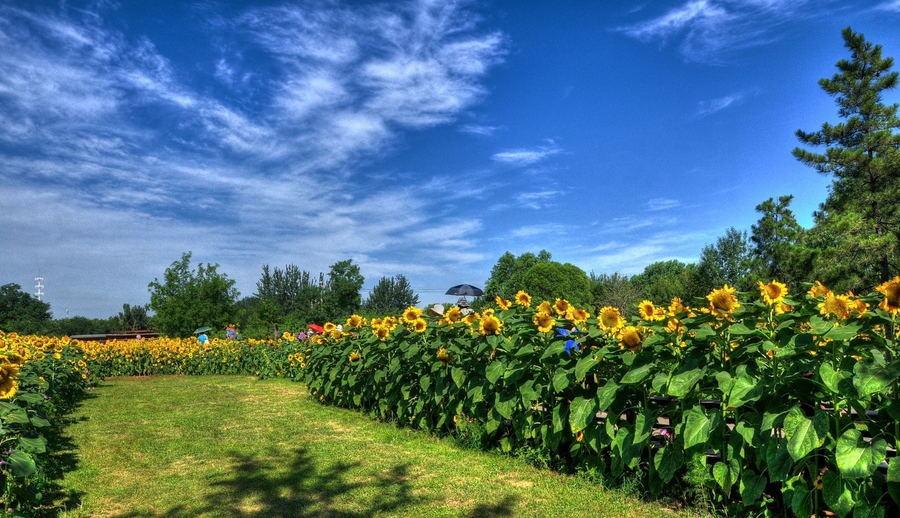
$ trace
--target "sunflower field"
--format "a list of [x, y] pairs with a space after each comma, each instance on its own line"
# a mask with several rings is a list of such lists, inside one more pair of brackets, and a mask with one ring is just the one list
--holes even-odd
[[49, 484], [48, 437], [54, 434], [66, 413], [70, 411], [91, 381], [91, 376], [80, 349], [70, 339], [18, 335], [13, 333], [7, 334], [0, 331], [0, 485], [0, 509], [16, 514], [39, 505]]
[[614, 307], [600, 307], [596, 314], [561, 300], [536, 302], [524, 291], [476, 314], [452, 306], [438, 320], [410, 307], [402, 315], [369, 320], [353, 315], [340, 327], [328, 323], [324, 334], [304, 343], [302, 379], [322, 402], [358, 409], [399, 424], [446, 434], [465, 427], [480, 430], [482, 443], [508, 451], [523, 448], [537, 449], [571, 466], [586, 467], [612, 477], [639, 476], [654, 493], [676, 480], [698, 488], [732, 513], [811, 516], [827, 510], [841, 516], [896, 516], [900, 499], [900, 400], [897, 332], [900, 321], [900, 280], [899, 276], [866, 295], [836, 294], [818, 282], [803, 294], [791, 294], [782, 282], [758, 283], [758, 293], [739, 293], [727, 284], [693, 305], [676, 298], [663, 307], [644, 300], [630, 322]]

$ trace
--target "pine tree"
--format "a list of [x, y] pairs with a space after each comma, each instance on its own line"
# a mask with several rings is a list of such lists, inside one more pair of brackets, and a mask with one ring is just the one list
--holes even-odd
[[[858, 277], [857, 289], [866, 288], [897, 273], [900, 259], [900, 144], [898, 104], [884, 104], [882, 97], [884, 92], [897, 87], [898, 73], [891, 71], [894, 59], [882, 56], [882, 49], [848, 27], [843, 32], [844, 42], [852, 57], [837, 62], [838, 72], [830, 78], [822, 78], [819, 83], [823, 90], [835, 99], [841, 121], [836, 124], [824, 123], [819, 131], [809, 132], [798, 130], [797, 135], [801, 142], [810, 146], [826, 148], [822, 154], [797, 147], [793, 153], [799, 160], [833, 179], [828, 197], [816, 214], [816, 227], [812, 237], [816, 244], [824, 246], [815, 260], [816, 275], [832, 275], [835, 281], [851, 275]], [[852, 226], [853, 234], [834, 230]], [[837, 259], [843, 264], [833, 265], [832, 259]]]
[[790, 207], [793, 196], [784, 194], [777, 199], [769, 198], [756, 206], [756, 210], [761, 215], [759, 219], [752, 227], [750, 238], [753, 244], [753, 253], [758, 261], [759, 271], [757, 276], [766, 281], [774, 279], [795, 285], [806, 278], [802, 268], [802, 250], [800, 244], [804, 230], [797, 221]]

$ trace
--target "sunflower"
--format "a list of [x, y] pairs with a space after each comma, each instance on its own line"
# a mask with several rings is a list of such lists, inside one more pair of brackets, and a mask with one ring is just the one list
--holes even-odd
[[347, 327], [354, 328], [359, 328], [365, 325], [365, 320], [361, 315], [353, 314], [347, 319], [346, 323]]
[[570, 303], [565, 299], [557, 298], [553, 305], [554, 310], [558, 316], [565, 316], [570, 308]]
[[291, 332], [287, 331], [285, 331], [282, 335], [282, 339], [286, 341], [293, 341], [295, 337], [294, 336]]
[[863, 317], [867, 312], [869, 308], [869, 305], [861, 299], [854, 297], [853, 292], [848, 292], [847, 294], [851, 301], [851, 307], [852, 311], [856, 313], [857, 317]]
[[610, 306], [605, 306], [600, 309], [598, 321], [599, 325], [604, 331], [611, 332], [615, 332], [625, 325], [625, 321], [618, 308]]
[[341, 339], [343, 336], [343, 332], [339, 330], [336, 329], [329, 334], [331, 339], [337, 340]]
[[390, 329], [380, 326], [373, 328], [373, 333], [379, 340], [384, 341], [389, 337], [390, 333]]
[[427, 321], [422, 318], [417, 319], [410, 325], [411, 329], [417, 333], [423, 333], [427, 330], [428, 326]]
[[512, 303], [512, 302], [499, 296], [495, 296], [495, 302], [498, 307], [502, 310], [507, 310], [511, 307]]
[[448, 364], [452, 361], [452, 357], [445, 347], [441, 347], [437, 350], [436, 355], [437, 359], [444, 364]]
[[812, 287], [808, 290], [807, 295], [810, 297], [815, 298], [824, 297], [828, 295], [830, 291], [826, 286], [819, 281], [815, 281]]
[[566, 314], [566, 318], [576, 324], [580, 325], [587, 321], [590, 316], [589, 312], [584, 309], [578, 308], [571, 306]]
[[669, 305], [668, 310], [668, 315], [671, 317], [675, 317], [687, 311], [687, 309], [684, 305], [680, 297], [673, 297]]
[[525, 307], [529, 307], [531, 303], [532, 297], [526, 292], [520, 289], [515, 295], [515, 303], [521, 306]]
[[10, 363], [6, 363], [0, 366], [0, 399], [10, 399], [15, 395], [18, 389], [18, 366]]
[[326, 322], [323, 326], [324, 333], [328, 334], [336, 330], [337, 328], [335, 324], [331, 322]]
[[742, 306], [735, 295], [736, 289], [726, 284], [721, 288], [715, 289], [706, 296], [709, 303], [708, 311], [716, 317], [725, 318], [730, 317], [734, 311]]
[[550, 314], [554, 313], [553, 312], [553, 308], [549, 302], [547, 301], [542, 301], [536, 308], [536, 312]]
[[544, 333], [551, 331], [554, 326], [555, 326], [556, 322], [555, 318], [549, 313], [543, 312], [539, 312], [534, 315], [533, 319], [533, 323], [537, 326], [539, 332]]
[[481, 317], [488, 316], [492, 316], [495, 314], [495, 310], [492, 308], [485, 308], [481, 313]]
[[361, 359], [361, 355], [358, 351], [354, 351], [349, 354], [348, 358], [350, 363], [353, 363]]
[[775, 305], [781, 303], [784, 299], [788, 292], [787, 286], [783, 283], [773, 280], [768, 283], [764, 283], [758, 280], [758, 287], [762, 300], [769, 305]]
[[503, 324], [501, 320], [495, 316], [489, 315], [482, 318], [480, 322], [479, 330], [482, 335], [493, 335], [500, 334]]
[[793, 311], [794, 307], [790, 305], [783, 302], [775, 305], [775, 313], [779, 315]]
[[823, 301], [817, 305], [821, 315], [826, 316], [834, 316], [842, 320], [849, 318], [853, 304], [847, 295], [837, 295], [830, 291], [825, 297]]
[[892, 315], [897, 315], [900, 311], [900, 276], [897, 276], [892, 279], [883, 283], [875, 289], [883, 295], [884, 295], [884, 298], [879, 305], [879, 308]]
[[640, 329], [634, 326], [628, 326], [621, 330], [618, 336], [620, 342], [620, 346], [634, 352], [640, 349], [643, 339]]
[[667, 330], [673, 333], [681, 333], [686, 329], [683, 323], [679, 319], [675, 318], [670, 318], [667, 322], [666, 326]]
[[441, 323], [446, 324], [450, 324], [460, 322], [462, 318], [461, 309], [457, 306], [453, 306], [447, 310], [441, 320]]
[[665, 311], [661, 308], [657, 308], [654, 303], [648, 300], [642, 300], [638, 305], [638, 311], [642, 319], [650, 321], [663, 320], [665, 317]]
[[411, 324], [421, 317], [422, 311], [418, 308], [411, 306], [404, 310], [402, 314], [402, 318], [405, 323]]
[[480, 319], [480, 315], [476, 312], [470, 312], [463, 317], [463, 322], [470, 326], [475, 322]]

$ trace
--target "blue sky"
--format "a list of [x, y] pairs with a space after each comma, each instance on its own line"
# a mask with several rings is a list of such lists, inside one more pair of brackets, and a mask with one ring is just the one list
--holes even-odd
[[832, 102], [815, 84], [844, 55], [839, 30], [849, 24], [900, 58], [900, 1], [681, 0], [670, 2], [462, 2], [437, 1], [385, 2], [4, 2], [0, 10], [0, 281], [32, 286], [32, 277], [42, 273], [55, 315], [107, 316], [125, 303], [147, 302], [147, 283], [187, 249], [200, 261], [220, 263], [244, 295], [252, 294], [261, 264], [295, 263], [314, 272], [349, 256], [361, 265], [369, 289], [381, 275], [407, 274], [426, 302], [444, 299], [433, 291], [463, 282], [482, 284], [500, 253], [546, 250], [589, 271], [635, 273], [654, 260], [673, 258], [689, 261], [728, 227], [748, 228], [755, 219], [754, 206], [767, 197], [793, 193], [797, 215], [807, 225], [829, 182], [791, 158], [796, 128], [811, 129], [836, 116]]

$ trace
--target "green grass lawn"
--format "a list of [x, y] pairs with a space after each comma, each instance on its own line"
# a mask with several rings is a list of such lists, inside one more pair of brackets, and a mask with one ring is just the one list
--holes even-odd
[[381, 423], [351, 411], [319, 405], [309, 397], [301, 383], [234, 376], [172, 377], [110, 379], [83, 403], [67, 431], [76, 447], [78, 466], [67, 474], [61, 485], [81, 502], [69, 509], [68, 516], [372, 516], [652, 516], [680, 514], [579, 479], [531, 467], [518, 459], [460, 448], [451, 441]]

